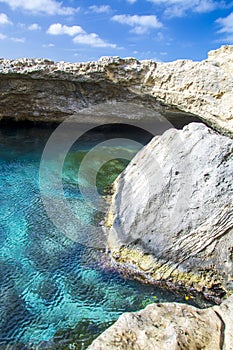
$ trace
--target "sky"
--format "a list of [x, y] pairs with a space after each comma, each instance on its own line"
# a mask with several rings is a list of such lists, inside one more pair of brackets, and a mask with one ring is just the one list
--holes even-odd
[[0, 57], [11, 59], [26, 57], [31, 58], [45, 58], [57, 61], [80, 62], [97, 60], [102, 56], [135, 57], [140, 60], [147, 59], [166, 62], [181, 59], [203, 60], [207, 58], [208, 51], [215, 49], [225, 44], [233, 44], [233, 1], [222, 0], [218, 1], [212, 0], [116, 0], [112, 1], [98, 0], [0, 0]]

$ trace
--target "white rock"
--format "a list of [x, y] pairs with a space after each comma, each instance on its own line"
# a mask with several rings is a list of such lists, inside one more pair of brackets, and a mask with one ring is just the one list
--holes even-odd
[[[69, 113], [75, 113], [86, 106], [117, 98], [124, 95], [126, 100], [130, 93], [141, 96], [146, 94], [155, 97], [155, 101], [174, 106], [186, 112], [190, 112], [199, 116], [209, 124], [226, 133], [233, 134], [233, 46], [223, 46], [219, 49], [210, 52], [207, 60], [200, 62], [193, 62], [189, 60], [180, 60], [169, 63], [157, 63], [149, 60], [139, 61], [133, 58], [103, 57], [98, 62], [76, 63], [55, 63], [49, 60], [41, 59], [26, 59], [10, 60], [0, 59], [0, 74], [2, 79], [8, 79], [12, 85], [12, 80], [22, 79], [29, 84], [33, 92], [27, 96], [28, 103], [23, 111], [24, 100], [22, 104], [22, 110], [15, 111], [19, 104], [14, 106], [15, 93], [10, 90], [6, 90], [3, 85], [0, 90], [0, 94], [4, 94], [4, 99], [1, 103], [1, 117], [14, 117], [15, 112], [19, 118], [29, 118], [26, 108], [35, 104], [34, 100], [38, 98], [40, 87], [38, 82], [47, 81], [52, 87], [48, 94], [53, 96], [52, 101], [56, 100], [56, 108], [47, 100], [41, 101], [41, 106], [36, 106], [40, 116], [36, 119], [55, 120], [61, 110], [61, 119], [66, 116], [59, 100], [66, 96], [57, 88], [57, 84], [63, 81], [67, 83], [75, 83], [77, 93], [74, 101], [67, 108]], [[90, 84], [87, 90], [82, 84], [86, 82]], [[108, 90], [112, 90], [111, 97], [105, 95]], [[100, 85], [107, 87], [100, 92]], [[70, 100], [75, 97], [67, 92]], [[93, 96], [98, 94], [98, 102]], [[50, 112], [45, 114], [46, 107]], [[36, 120], [35, 114], [32, 119]], [[11, 106], [10, 111], [6, 109]]]
[[89, 346], [88, 350], [168, 350], [177, 350], [181, 349], [194, 350], [202, 349], [205, 350], [233, 350], [232, 334], [233, 326], [233, 297], [231, 297], [220, 306], [201, 310], [191, 306], [175, 303], [151, 304], [141, 311], [132, 313], [126, 313], [121, 316], [116, 323], [104, 332]]
[[126, 271], [132, 271], [133, 275], [139, 275], [151, 281], [165, 280], [176, 284], [181, 283], [207, 293], [219, 296], [223, 295], [225, 291], [233, 290], [233, 204], [232, 200], [233, 190], [232, 176], [233, 170], [233, 140], [227, 137], [222, 136], [203, 125], [198, 123], [191, 123], [182, 130], [170, 129], [160, 137], [156, 137], [136, 155], [124, 172], [119, 176], [115, 183], [115, 193], [113, 197], [107, 226], [111, 226], [109, 233], [108, 244], [113, 258], [118, 267]]

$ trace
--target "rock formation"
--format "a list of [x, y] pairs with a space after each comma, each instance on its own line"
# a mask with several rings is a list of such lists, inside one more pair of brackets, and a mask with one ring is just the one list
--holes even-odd
[[124, 272], [130, 272], [134, 277], [152, 282], [161, 281], [197, 289], [205, 294], [222, 297], [225, 293], [233, 290], [233, 204], [232, 200], [233, 188], [232, 178], [233, 162], [233, 140], [227, 136], [222, 136], [200, 123], [191, 123], [182, 130], [170, 129], [161, 136], [157, 136], [135, 156], [124, 172], [120, 175], [114, 184], [115, 193], [107, 219], [106, 224], [109, 229], [108, 245], [115, 264]]
[[20, 59], [15, 61], [0, 59], [0, 76], [1, 80], [0, 93], [0, 118], [5, 119], [47, 121], [59, 121], [87, 107], [107, 101], [143, 101], [148, 100], [159, 106], [162, 114], [166, 111], [166, 106], [175, 106], [183, 111], [198, 115], [205, 121], [216, 128], [226, 133], [233, 133], [233, 74], [233, 46], [224, 46], [217, 50], [210, 52], [207, 60], [200, 62], [180, 60], [170, 63], [158, 63], [151, 61], [138, 61], [132, 58], [122, 59], [118, 57], [103, 57], [98, 62], [78, 63], [69, 63], [61, 62], [57, 63], [47, 60]]
[[[221, 297], [233, 291], [233, 225], [232, 180], [233, 160], [232, 155], [233, 141], [226, 136], [222, 136], [201, 124], [190, 124], [181, 131], [170, 129], [160, 137], [156, 137], [138, 153], [114, 184], [115, 191], [106, 223], [109, 230], [108, 245], [114, 262], [119, 269], [137, 278], [152, 282], [162, 281], [174, 285], [182, 285], [202, 291], [205, 295]], [[200, 62], [184, 60], [168, 63], [148, 61], [138, 61], [132, 58], [104, 57], [97, 62], [81, 63], [57, 63], [47, 60], [30, 59], [10, 60], [0, 59], [0, 120], [61, 121], [87, 107], [96, 106], [108, 101], [111, 110], [114, 102], [133, 103], [149, 106], [156, 111], [156, 115], [166, 116], [180, 110], [199, 117], [211, 126], [225, 134], [233, 135], [233, 46], [224, 46], [209, 53], [207, 60]], [[118, 322], [100, 336], [89, 349], [95, 350], [134, 349], [165, 349], [169, 345], [171, 349], [221, 349], [232, 350], [233, 301], [232, 297], [220, 306], [205, 310], [179, 304], [154, 304], [139, 312], [121, 316]], [[91, 114], [84, 114], [84, 119]]]
[[154, 304], [148, 305], [145, 309], [138, 312], [122, 314], [117, 322], [108, 329], [97, 338], [87, 350], [168, 350], [174, 350], [183, 349], [196, 350], [200, 349], [207, 350], [233, 350], [233, 296], [220, 305], [207, 309], [202, 310], [184, 304], [172, 303]]

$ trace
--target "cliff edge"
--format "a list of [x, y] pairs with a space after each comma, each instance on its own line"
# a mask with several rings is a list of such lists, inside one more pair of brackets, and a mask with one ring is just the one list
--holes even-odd
[[219, 49], [210, 52], [207, 60], [200, 62], [194, 62], [190, 60], [180, 60], [169, 63], [165, 63], [149, 61], [139, 61], [133, 58], [122, 59], [118, 57], [103, 57], [97, 62], [78, 63], [52, 62], [54, 61], [36, 59], [0, 60], [0, 76], [1, 80], [0, 91], [0, 119], [6, 119], [44, 121], [61, 121], [87, 107], [107, 101], [109, 102], [135, 100], [152, 97], [155, 103], [163, 110], [164, 104], [168, 106], [174, 106], [183, 111], [197, 115], [213, 127], [225, 133], [233, 134], [233, 46], [223, 46]]

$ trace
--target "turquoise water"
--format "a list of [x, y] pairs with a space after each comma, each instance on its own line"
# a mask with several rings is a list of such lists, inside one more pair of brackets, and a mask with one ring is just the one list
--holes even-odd
[[[134, 281], [125, 280], [111, 268], [105, 253], [101, 250], [87, 247], [72, 241], [61, 233], [48, 218], [41, 201], [39, 187], [39, 167], [42, 151], [53, 127], [2, 127], [0, 131], [0, 201], [1, 205], [0, 222], [0, 289], [1, 297], [0, 320], [0, 348], [18, 349], [62, 348], [75, 340], [78, 349], [85, 349], [92, 339], [125, 311], [135, 311], [152, 302], [171, 300], [184, 301], [184, 295], [180, 295], [152, 286], [145, 286]], [[71, 150], [64, 167], [64, 191], [74, 210], [87, 222], [94, 222], [96, 218], [96, 211], [87, 206], [76, 186], [77, 174], [73, 166], [77, 167], [84, 154], [94, 145], [104, 138], [107, 133], [111, 137], [122, 136], [122, 132], [118, 131], [92, 132]], [[115, 165], [116, 174], [126, 165], [119, 162], [111, 163], [111, 174], [106, 173], [103, 181], [99, 180], [100, 193], [107, 183], [112, 181], [112, 174]], [[132, 135], [145, 143], [150, 137], [135, 134]], [[204, 306], [203, 302], [194, 299], [190, 302]], [[128, 152], [133, 156], [137, 150], [128, 148]], [[131, 137], [132, 132], [127, 131], [127, 137]]]

